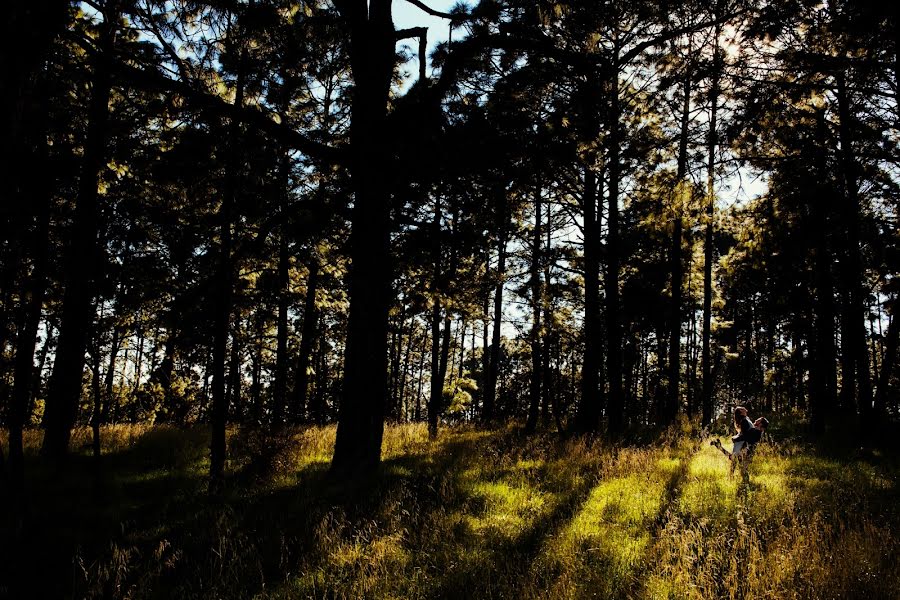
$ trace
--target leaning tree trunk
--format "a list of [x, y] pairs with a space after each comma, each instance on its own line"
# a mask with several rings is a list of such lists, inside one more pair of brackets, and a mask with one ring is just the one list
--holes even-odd
[[351, 100], [350, 153], [350, 171], [354, 202], [351, 218], [349, 293], [350, 302], [342, 397], [331, 471], [335, 475], [374, 471], [380, 463], [386, 396], [387, 336], [392, 277], [389, 246], [390, 231], [388, 173], [390, 172], [387, 123], [387, 102], [396, 59], [394, 26], [391, 20], [391, 0], [343, 0], [335, 4], [349, 26], [350, 63], [354, 81]]
[[53, 372], [49, 385], [44, 418], [45, 433], [41, 453], [58, 460], [66, 457], [80, 397], [86, 346], [92, 319], [92, 301], [101, 250], [97, 244], [99, 215], [98, 186], [101, 171], [105, 163], [110, 100], [112, 84], [110, 61], [115, 43], [119, 16], [114, 2], [105, 8], [99, 43], [101, 50], [95, 61], [87, 119], [88, 123], [75, 206], [75, 212], [68, 252], [60, 330]]

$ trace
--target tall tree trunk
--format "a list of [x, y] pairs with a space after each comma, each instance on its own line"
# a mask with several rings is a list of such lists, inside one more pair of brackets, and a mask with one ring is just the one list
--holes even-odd
[[[106, 422], [108, 417], [113, 399], [116, 367], [118, 354], [122, 341], [122, 334], [120, 325], [114, 325], [113, 329], [108, 366], [105, 374], [104, 383], [104, 392], [102, 400], [102, 406], [99, 415], [100, 423]], [[127, 352], [126, 354], [126, 363], [127, 361]]]
[[609, 179], [606, 257], [606, 273], [607, 363], [609, 394], [607, 411], [609, 432], [614, 435], [620, 433], [623, 427], [624, 403], [623, 389], [622, 342], [622, 328], [619, 301], [619, 271], [620, 267], [619, 246], [619, 196], [621, 172], [620, 155], [621, 137], [620, 133], [619, 64], [613, 66], [613, 79], [610, 83], [610, 113], [608, 149]]
[[[24, 479], [23, 429], [31, 413], [29, 409], [40, 380], [40, 372], [35, 370], [34, 357], [44, 297], [47, 286], [47, 269], [49, 258], [49, 237], [51, 194], [46, 178], [36, 178], [32, 189], [37, 209], [30, 238], [33, 261], [31, 272], [27, 277], [21, 299], [21, 326], [17, 328], [13, 382], [9, 416], [9, 459], [11, 488], [17, 493], [22, 490]], [[47, 161], [47, 148], [44, 143], [35, 150], [36, 163], [44, 166]], [[50, 325], [42, 352], [42, 365], [47, 353], [50, 334]], [[41, 102], [39, 120], [45, 121], [45, 108]]]
[[[820, 435], [825, 429], [826, 423], [830, 420], [836, 404], [837, 373], [836, 368], [834, 297], [834, 288], [832, 276], [832, 256], [829, 246], [828, 233], [832, 226], [832, 190], [816, 190], [809, 194], [807, 204], [811, 217], [813, 236], [813, 264], [815, 283], [815, 293], [813, 301], [815, 325], [811, 333], [809, 342], [811, 358], [809, 385], [810, 401], [810, 419], [812, 430]], [[827, 166], [823, 157], [817, 157], [816, 172], [821, 177], [825, 177]], [[824, 144], [825, 127], [824, 115], [820, 113], [818, 117], [818, 133]]]
[[414, 420], [417, 422], [421, 422], [422, 396], [423, 391], [425, 358], [427, 353], [427, 345], [429, 337], [426, 333], [423, 332], [422, 339], [422, 346], [420, 352], [420, 358], [418, 368], [418, 383], [416, 395], [416, 403], [414, 411]]
[[490, 423], [495, 417], [495, 408], [497, 396], [497, 387], [501, 349], [502, 320], [503, 312], [503, 291], [506, 275], [507, 243], [507, 200], [505, 190], [500, 189], [496, 191], [497, 199], [497, 218], [499, 230], [498, 240], [498, 261], [496, 273], [496, 282], [494, 290], [491, 342], [490, 347], [485, 347], [485, 352], [489, 354], [485, 360], [486, 368], [482, 408], [482, 420], [486, 423]]
[[532, 321], [531, 342], [532, 367], [529, 408], [525, 427], [525, 431], [529, 433], [534, 432], [537, 426], [542, 393], [542, 371], [543, 367], [542, 350], [541, 315], [543, 292], [541, 275], [542, 225], [542, 208], [541, 187], [539, 182], [534, 193], [535, 221], [533, 236], [531, 270]]
[[[229, 406], [229, 400], [226, 394], [226, 357], [229, 332], [231, 328], [235, 267], [232, 254], [233, 236], [232, 230], [239, 196], [243, 169], [240, 146], [241, 142], [241, 122], [233, 116], [229, 124], [224, 186], [219, 213], [220, 243], [216, 279], [217, 289], [213, 329], [213, 380], [212, 384], [210, 478], [209, 491], [214, 495], [220, 493], [224, 484], [226, 453], [226, 428]], [[239, 108], [243, 107], [245, 90], [245, 78], [243, 66], [245, 54], [242, 48], [238, 56], [234, 105]], [[232, 343], [231, 392], [239, 396], [235, 388], [240, 378], [240, 361], [234, 359], [238, 352], [238, 343], [235, 335]]]
[[[497, 387], [501, 354], [501, 342], [503, 307], [503, 291], [506, 274], [507, 243], [504, 223], [500, 234], [498, 254], [497, 281], [494, 293], [493, 317], [490, 352], [489, 366], [483, 404], [483, 419], [487, 424], [495, 418], [495, 409], [497, 394]], [[501, 206], [501, 214], [505, 224], [505, 198]]]
[[587, 433], [596, 431], [599, 424], [602, 407], [602, 392], [599, 387], [600, 352], [599, 348], [601, 343], [599, 279], [600, 267], [600, 236], [599, 217], [597, 213], [597, 177], [591, 165], [584, 168], [584, 188], [583, 192], [584, 238], [585, 292], [584, 342], [585, 346], [583, 359], [581, 400], [578, 407], [577, 428], [580, 432]]
[[666, 419], [668, 423], [674, 421], [680, 406], [680, 397], [682, 311], [683, 259], [682, 255], [683, 241], [683, 198], [690, 186], [686, 180], [688, 139], [690, 119], [692, 77], [690, 67], [686, 67], [682, 90], [683, 98], [679, 144], [677, 179], [678, 187], [673, 208], [673, 217], [671, 247], [671, 323], [669, 346], [669, 369]]
[[99, 459], [101, 455], [101, 442], [100, 429], [103, 399], [102, 401], [102, 393], [100, 367], [100, 354], [101, 350], [100, 331], [100, 324], [102, 317], [102, 310], [101, 313], [101, 318], [96, 321], [94, 327], [94, 345], [91, 355], [91, 369], [92, 373], [91, 380], [92, 402], [93, 408], [90, 423], [92, 431], [92, 451], [94, 459]]
[[432, 301], [431, 330], [430, 392], [427, 407], [429, 436], [435, 439], [437, 432], [443, 383], [443, 370], [441, 366], [440, 338], [440, 322], [442, 313], [441, 300], [441, 220], [440, 199], [436, 197], [432, 226], [432, 286], [433, 296]]
[[288, 206], [289, 194], [290, 158], [288, 151], [284, 150], [281, 154], [279, 168], [279, 177], [280, 213], [281, 219], [279, 236], [278, 273], [278, 290], [276, 348], [276, 361], [272, 397], [272, 428], [277, 432], [284, 424], [288, 382], [288, 312], [290, 297], [288, 233]]
[[99, 217], [98, 186], [101, 171], [105, 163], [109, 110], [112, 82], [109, 64], [116, 41], [119, 12], [117, 2], [110, 2], [103, 11], [104, 18], [100, 35], [100, 52], [95, 59], [91, 93], [87, 118], [88, 122], [75, 205], [75, 212], [69, 245], [59, 338], [53, 370], [46, 400], [45, 419], [45, 432], [41, 453], [57, 460], [63, 459], [68, 453], [71, 430], [74, 424], [81, 390], [86, 345], [92, 321], [92, 300], [101, 252], [97, 242]]
[[853, 147], [851, 106], [845, 76], [843, 71], [836, 76], [839, 117], [839, 131], [841, 151], [841, 167], [844, 182], [845, 200], [842, 204], [842, 212], [845, 229], [845, 254], [842, 258], [843, 285], [848, 291], [847, 297], [848, 303], [842, 317], [842, 353], [849, 353], [848, 363], [852, 363], [855, 374], [858, 407], [862, 424], [866, 428], [872, 425], [872, 390], [866, 330], [866, 309], [863, 267], [860, 246], [860, 214], [862, 209], [857, 176], [858, 167]]
[[886, 403], [887, 394], [897, 357], [898, 337], [900, 337], [900, 326], [898, 326], [898, 317], [894, 308], [896, 305], [896, 299], [894, 299], [891, 305], [892, 309], [886, 337], [886, 345], [882, 362], [878, 384], [874, 400], [874, 409], [876, 422], [880, 422], [884, 420], [887, 408]]
[[399, 422], [404, 422], [408, 420], [406, 408], [406, 395], [409, 372], [411, 350], [414, 343], [415, 331], [415, 315], [411, 320], [410, 330], [407, 336], [407, 341], [403, 359], [398, 392], [396, 404], [396, 416]]
[[387, 328], [392, 282], [389, 242], [390, 231], [388, 174], [390, 170], [387, 126], [387, 102], [396, 59], [394, 26], [391, 20], [391, 0], [371, 0], [369, 4], [364, 0], [344, 0], [336, 5], [349, 26], [350, 61], [354, 82], [351, 100], [350, 171], [354, 200], [351, 222], [349, 292], [350, 305], [342, 397], [332, 467], [334, 474], [347, 474], [355, 471], [372, 472], [380, 462], [386, 395]]
[[[707, 190], [705, 217], [703, 321], [701, 348], [701, 367], [702, 389], [701, 396], [702, 422], [705, 426], [711, 423], [713, 415], [713, 380], [711, 376], [711, 322], [712, 284], [713, 240], [715, 208], [715, 175], [716, 151], [718, 143], [717, 124], [719, 93], [719, 80], [721, 73], [721, 51], [719, 47], [720, 26], [716, 24], [714, 36], [714, 55], [712, 77], [709, 94], [710, 100], [710, 115], [708, 139]], [[715, 16], [718, 18], [718, 2]]]
[[261, 322], [260, 327], [258, 331], [254, 346], [251, 361], [251, 375], [250, 402], [254, 427], [262, 422], [264, 409], [262, 399], [262, 385], [261, 380], [263, 343], [262, 339], [263, 333], [263, 327]]
[[553, 295], [551, 288], [551, 272], [555, 265], [552, 256], [552, 241], [553, 223], [552, 206], [548, 201], [547, 206], [547, 215], [545, 257], [543, 276], [547, 299], [543, 306], [544, 316], [543, 320], [546, 333], [544, 337], [544, 347], [542, 368], [544, 385], [543, 387], [541, 417], [542, 423], [545, 427], [549, 424], [549, 417], [552, 412], [557, 419], [557, 425], [558, 431], [562, 432], [562, 427], [558, 417], [558, 412], [550, 409], [553, 402], [554, 384], [551, 368], [551, 351], [555, 340], [558, 336], [553, 331], [551, 309], [551, 299]]

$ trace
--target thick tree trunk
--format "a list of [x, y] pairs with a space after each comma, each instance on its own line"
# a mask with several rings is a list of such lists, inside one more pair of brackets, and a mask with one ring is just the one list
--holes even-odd
[[[26, 280], [22, 296], [21, 317], [16, 343], [12, 393], [9, 414], [9, 449], [10, 483], [13, 490], [21, 491], [24, 479], [23, 429], [31, 412], [30, 408], [40, 380], [40, 372], [35, 376], [34, 356], [44, 297], [47, 285], [47, 269], [49, 257], [49, 238], [51, 191], [46, 184], [47, 178], [39, 178], [40, 182], [32, 188], [36, 197], [31, 199], [38, 205], [30, 238], [33, 261], [32, 269]], [[46, 146], [42, 145], [35, 153], [38, 162], [46, 164]], [[46, 357], [50, 333], [49, 324], [47, 337], [42, 352], [42, 360]]]
[[396, 56], [390, 0], [371, 0], [369, 4], [364, 0], [344, 0], [337, 6], [349, 25], [351, 66], [354, 82], [351, 101], [350, 170], [354, 201], [351, 223], [349, 293], [350, 305], [342, 399], [331, 473], [371, 472], [379, 465], [383, 432], [386, 391], [387, 330], [392, 278], [389, 245], [390, 228], [388, 175], [390, 171], [387, 124], [387, 103]]
[[99, 215], [98, 196], [98, 184], [101, 171], [105, 163], [109, 110], [112, 82], [109, 63], [115, 43], [119, 14], [114, 2], [106, 7], [99, 43], [101, 51], [94, 64], [91, 95], [88, 108], [88, 123], [75, 206], [75, 212], [70, 241], [67, 252], [68, 262], [66, 273], [59, 338], [54, 365], [47, 396], [44, 422], [45, 432], [41, 453], [59, 461], [67, 455], [71, 433], [81, 392], [86, 344], [92, 321], [92, 304], [97, 268], [101, 261], [101, 250], [97, 245]]

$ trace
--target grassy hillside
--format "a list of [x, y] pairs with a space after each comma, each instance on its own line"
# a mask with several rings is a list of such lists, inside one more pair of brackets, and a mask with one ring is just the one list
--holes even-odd
[[[202, 430], [118, 426], [104, 430], [105, 453], [99, 466], [89, 456], [77, 456], [63, 472], [49, 471], [32, 459], [29, 518], [16, 546], [4, 545], [9, 593], [84, 597], [183, 598], [896, 598], [900, 583], [900, 510], [896, 459], [871, 452], [835, 458], [798, 441], [784, 441], [777, 430], [752, 461], [747, 478], [730, 474], [726, 458], [691, 432], [674, 430], [644, 446], [617, 447], [549, 434], [525, 437], [513, 427], [498, 430], [450, 429], [430, 443], [423, 425], [402, 425], [386, 431], [383, 474], [375, 481], [333, 483], [325, 477], [335, 429], [316, 428], [293, 432], [274, 442], [252, 433], [231, 432], [232, 475], [224, 501], [208, 502], [204, 491], [208, 434]], [[79, 432], [76, 442], [85, 446], [89, 432]]]

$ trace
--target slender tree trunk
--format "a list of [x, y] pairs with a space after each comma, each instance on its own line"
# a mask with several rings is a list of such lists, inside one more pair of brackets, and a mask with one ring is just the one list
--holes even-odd
[[94, 62], [91, 96], [88, 108], [87, 129], [75, 206], [74, 221], [69, 245], [59, 338], [53, 370], [46, 400], [45, 419], [45, 432], [41, 453], [60, 461], [68, 454], [71, 431], [74, 424], [81, 391], [85, 351], [92, 320], [92, 301], [98, 266], [101, 262], [101, 250], [97, 244], [99, 215], [98, 186], [101, 171], [106, 161], [107, 134], [112, 81], [109, 64], [116, 41], [119, 13], [117, 3], [110, 2], [103, 12], [104, 18], [100, 35], [100, 52]]
[[545, 258], [543, 277], [547, 297], [543, 307], [544, 315], [543, 321], [546, 332], [544, 336], [544, 346], [542, 370], [544, 384], [543, 388], [541, 418], [543, 426], [548, 426], [550, 413], [553, 412], [557, 419], [558, 429], [561, 433], [562, 429], [557, 412], [551, 410], [555, 389], [551, 369], [551, 351], [556, 335], [552, 328], [551, 303], [553, 292], [551, 288], [551, 271], [554, 266], [552, 256], [552, 245], [553, 217], [551, 204], [547, 202], [547, 216]]
[[318, 257], [312, 249], [307, 266], [308, 270], [307, 288], [304, 303], [303, 319], [292, 405], [292, 417], [295, 422], [302, 421], [307, 402], [307, 398], [309, 377], [308, 373], [312, 348], [318, 334], [318, 310], [316, 302], [320, 276], [320, 267]]
[[[714, 56], [712, 78], [710, 86], [710, 116], [708, 138], [707, 191], [705, 218], [703, 321], [701, 349], [701, 367], [702, 389], [701, 403], [702, 411], [702, 422], [705, 426], [711, 423], [713, 416], [713, 382], [711, 371], [711, 323], [712, 289], [713, 238], [715, 210], [715, 175], [716, 153], [718, 142], [717, 123], [719, 96], [719, 80], [721, 72], [721, 51], [719, 47], [720, 26], [716, 25], [714, 37]], [[718, 3], [715, 17], [718, 17]]]
[[251, 364], [251, 376], [250, 401], [253, 421], [253, 425], [256, 426], [262, 422], [263, 412], [261, 375], [262, 367], [262, 356], [263, 344], [262, 340], [263, 330], [262, 324], [260, 324], [252, 353]]
[[531, 269], [532, 321], [531, 341], [532, 367], [529, 408], [525, 427], [525, 431], [529, 433], [534, 432], [537, 426], [542, 393], [542, 370], [543, 366], [542, 349], [541, 314], [543, 295], [541, 274], [542, 220], [542, 208], [541, 187], [538, 183], [534, 194], [535, 220], [533, 236]]
[[[898, 326], [898, 318], [894, 310], [892, 309], [886, 337], [886, 346], [883, 359], [877, 388], [874, 400], [874, 409], [876, 422], [881, 422], [885, 417], [887, 410], [886, 402], [887, 394], [895, 364], [897, 355], [898, 339], [900, 332], [900, 326]], [[896, 305], [896, 298], [892, 303], [892, 307]]]
[[609, 176], [606, 258], [607, 365], [609, 393], [607, 412], [609, 432], [614, 435], [622, 432], [624, 411], [622, 349], [622, 328], [619, 301], [619, 271], [620, 267], [619, 246], [619, 196], [621, 172], [620, 155], [620, 128], [619, 83], [618, 78], [619, 68], [617, 63], [613, 70], [613, 79], [610, 83], [610, 111], [608, 156]]
[[490, 423], [495, 417], [495, 410], [501, 351], [501, 343], [503, 308], [503, 292], [506, 276], [507, 242], [507, 225], [508, 213], [506, 191], [501, 189], [497, 193], [497, 213], [499, 226], [498, 247], [498, 263], [496, 275], [496, 285], [494, 290], [493, 315], [491, 342], [483, 405], [482, 416], [484, 423]]
[[577, 422], [577, 430], [583, 433], [594, 432], [598, 429], [602, 407], [602, 392], [599, 387], [600, 354], [599, 349], [601, 342], [599, 279], [600, 267], [600, 236], [599, 217], [597, 213], [597, 193], [598, 187], [596, 175], [591, 165], [584, 168], [584, 189], [582, 193], [583, 200], [584, 236], [585, 294], [584, 341], [585, 346], [582, 369], [582, 381], [581, 400], [578, 407]]
[[102, 399], [102, 406], [99, 415], [100, 423], [106, 422], [108, 417], [113, 400], [116, 367], [118, 354], [122, 342], [121, 338], [122, 334], [120, 325], [114, 325], [108, 365], [104, 380], [104, 393]]
[[272, 427], [276, 432], [284, 425], [288, 383], [288, 310], [290, 302], [289, 258], [288, 239], [288, 214], [290, 159], [288, 151], [284, 150], [281, 154], [279, 168], [279, 184], [281, 222], [279, 235], [278, 274], [278, 301], [277, 308], [276, 361], [274, 379], [272, 386]]
[[92, 400], [93, 408], [90, 422], [92, 431], [92, 451], [94, 459], [99, 459], [101, 455], [101, 446], [100, 425], [102, 410], [102, 393], [100, 367], [100, 353], [101, 349], [100, 336], [100, 322], [99, 318], [95, 324], [93, 352], [91, 354], [91, 369], [92, 373], [91, 380]]
[[443, 371], [441, 367], [440, 336], [440, 322], [442, 313], [441, 300], [441, 218], [440, 199], [436, 197], [432, 225], [432, 290], [431, 339], [430, 392], [427, 408], [429, 437], [436, 438], [437, 432], [443, 382]]
[[691, 69], [687, 67], [683, 83], [683, 101], [679, 142], [678, 166], [677, 179], [678, 187], [673, 208], [673, 219], [671, 245], [671, 326], [669, 344], [668, 404], [666, 418], [667, 423], [673, 422], [679, 410], [680, 404], [680, 396], [682, 313], [683, 259], [682, 255], [683, 239], [683, 198], [690, 186], [686, 180], [687, 168], [687, 153], [691, 103], [690, 104], [692, 82]]
[[414, 411], [414, 420], [417, 422], [421, 422], [422, 397], [423, 389], [425, 359], [427, 352], [428, 335], [423, 332], [422, 339], [422, 346], [420, 352], [420, 358], [418, 368], [418, 383], [416, 395], [416, 403]]
[[406, 400], [406, 395], [409, 372], [411, 350], [414, 342], [415, 332], [415, 315], [412, 316], [409, 334], [407, 336], [407, 341], [403, 359], [398, 392], [396, 414], [399, 421], [403, 422], [407, 421]]
[[[210, 493], [214, 495], [220, 493], [224, 484], [226, 453], [226, 427], [230, 400], [226, 394], [226, 357], [229, 332], [231, 326], [234, 285], [234, 260], [232, 254], [233, 236], [232, 232], [243, 168], [240, 148], [241, 125], [237, 118], [232, 118], [229, 125], [225, 181], [219, 212], [220, 244], [216, 278], [217, 288], [213, 332], [213, 369], [211, 427]], [[234, 106], [244, 107], [244, 50], [240, 49], [238, 59]], [[239, 360], [234, 360], [239, 353], [236, 334], [232, 342], [231, 387], [232, 395], [240, 396], [235, 388], [240, 378]]]
[[848, 363], [852, 363], [855, 374], [858, 407], [862, 424], [866, 429], [872, 425], [872, 389], [868, 350], [866, 339], [866, 311], [863, 267], [860, 248], [860, 225], [861, 199], [859, 195], [857, 172], [858, 168], [852, 141], [852, 118], [849, 94], [844, 73], [840, 72], [836, 78], [839, 115], [839, 131], [841, 151], [841, 161], [845, 191], [845, 200], [842, 204], [842, 212], [845, 228], [845, 255], [840, 262], [844, 265], [842, 283], [848, 291], [847, 298], [848, 302], [842, 322], [842, 353], [849, 353]]

